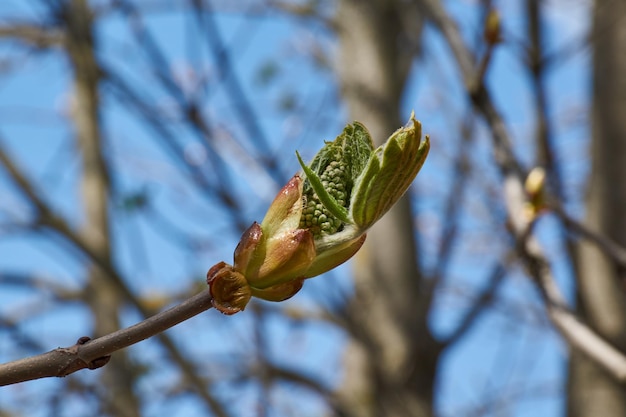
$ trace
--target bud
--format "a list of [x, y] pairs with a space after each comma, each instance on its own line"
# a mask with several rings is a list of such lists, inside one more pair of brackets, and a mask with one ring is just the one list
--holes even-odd
[[361, 229], [368, 229], [386, 213], [406, 192], [426, 160], [430, 147], [430, 143], [428, 135], [421, 141], [421, 124], [412, 113], [409, 122], [403, 127], [394, 132], [384, 144], [372, 152], [367, 164], [360, 175], [356, 180], [350, 210], [351, 220]]
[[485, 21], [484, 28], [484, 39], [491, 45], [499, 44], [502, 40], [501, 35], [501, 26], [500, 15], [495, 9], [491, 9], [488, 13]]
[[547, 208], [545, 184], [546, 182], [546, 173], [544, 169], [540, 167], [534, 167], [529, 173], [525, 181], [524, 187], [526, 192], [527, 198], [524, 209], [524, 213], [529, 221], [533, 221], [539, 215]]
[[302, 287], [304, 275], [314, 260], [316, 253], [313, 236], [309, 230], [298, 228], [302, 211], [302, 196], [303, 182], [297, 174], [282, 188], [274, 200], [261, 224], [254, 222], [243, 234], [235, 250], [233, 267], [221, 261], [207, 272], [207, 282], [210, 288], [213, 306], [224, 314], [233, 314], [245, 308], [251, 296], [274, 301], [281, 301], [291, 297]]
[[421, 140], [421, 125], [412, 114], [408, 125], [394, 132], [385, 144], [374, 150], [370, 134], [364, 126], [357, 122], [347, 126], [334, 141], [327, 143], [307, 166], [296, 151], [306, 179], [297, 174], [283, 187], [274, 200], [261, 224], [253, 223], [244, 233], [235, 251], [233, 267], [221, 261], [207, 272], [207, 282], [211, 291], [213, 306], [224, 314], [233, 314], [244, 309], [252, 296], [271, 301], [281, 301], [289, 298], [299, 291], [305, 279], [319, 275], [332, 269], [350, 259], [364, 243], [367, 229], [388, 211], [406, 191], [422, 166], [429, 151], [429, 139]]

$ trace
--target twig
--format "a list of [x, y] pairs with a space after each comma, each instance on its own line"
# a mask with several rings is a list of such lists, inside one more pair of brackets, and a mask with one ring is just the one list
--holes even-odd
[[446, 346], [451, 346], [454, 344], [469, 331], [478, 320], [477, 320], [485, 311], [487, 306], [491, 304], [507, 273], [506, 269], [502, 263], [498, 263], [493, 267], [486, 285], [465, 315], [457, 327], [442, 343]]
[[4, 25], [0, 26], [0, 38], [12, 38], [28, 44], [30, 44], [37, 48], [43, 48], [62, 45], [65, 41], [64, 34], [60, 31], [55, 29], [42, 27], [28, 24], [15, 24], [11, 25]]
[[588, 240], [599, 248], [604, 254], [608, 256], [621, 267], [626, 268], [626, 249], [607, 237], [606, 237], [591, 229], [586, 225], [571, 217], [560, 207], [550, 207], [553, 211], [561, 220], [568, 229], [572, 232], [579, 235], [583, 238]]
[[601, 337], [582, 321], [567, 307], [564, 299], [554, 280], [548, 261], [537, 241], [531, 234], [533, 224], [523, 212], [526, 199], [523, 182], [524, 176], [519, 164], [514, 155], [509, 134], [503, 121], [492, 102], [485, 86], [473, 86], [474, 72], [471, 56], [456, 25], [449, 18], [440, 2], [432, 0], [421, 0], [432, 20], [442, 33], [451, 48], [465, 83], [469, 97], [477, 110], [481, 112], [492, 132], [494, 147], [494, 157], [502, 175], [505, 202], [513, 234], [528, 271], [533, 278], [543, 298], [547, 314], [564, 339], [573, 347], [588, 357], [620, 383], [626, 384], [626, 356]]
[[0, 386], [3, 386], [46, 377], [64, 377], [81, 369], [96, 369], [105, 365], [108, 361], [111, 354], [162, 332], [198, 314], [211, 308], [211, 297], [208, 289], [165, 311], [157, 314], [132, 326], [92, 340], [87, 337], [82, 337], [72, 346], [65, 348], [58, 348], [43, 354], [7, 363], [0, 365]]
[[430, 304], [434, 301], [434, 295], [438, 288], [445, 286], [446, 271], [449, 265], [459, 238], [459, 232], [460, 219], [463, 209], [464, 192], [469, 179], [471, 170], [469, 158], [471, 141], [472, 122], [469, 116], [463, 124], [460, 143], [454, 162], [454, 182], [450, 190], [443, 213], [446, 220], [441, 233], [440, 242], [437, 249], [436, 263], [433, 272], [433, 278], [428, 286], [429, 293], [426, 301]]
[[553, 324], [570, 345], [588, 357], [603, 369], [619, 383], [626, 385], [626, 356], [596, 333], [573, 312], [568, 308], [565, 300], [557, 286], [547, 262], [542, 253], [537, 241], [529, 233], [525, 233], [527, 238], [519, 240], [521, 253], [525, 259], [527, 268], [535, 280], [543, 298], [548, 315]]
[[[63, 219], [54, 213], [39, 195], [35, 188], [22, 173], [0, 146], [0, 162], [24, 194], [37, 209], [41, 223], [57, 233], [64, 243], [77, 250], [93, 261], [106, 272], [111, 280], [117, 285], [124, 295], [140, 312], [144, 317], [148, 317], [148, 311], [130, 290], [109, 260], [102, 257], [79, 235], [73, 231]], [[158, 334], [160, 341], [165, 347], [173, 361], [180, 367], [181, 371], [215, 415], [220, 417], [228, 415], [220, 404], [206, 389], [207, 382], [197, 374], [193, 364], [180, 350], [167, 334]]]

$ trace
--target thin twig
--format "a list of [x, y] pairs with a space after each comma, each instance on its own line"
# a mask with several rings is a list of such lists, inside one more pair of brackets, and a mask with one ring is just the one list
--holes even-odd
[[95, 369], [105, 365], [110, 355], [115, 352], [158, 334], [198, 314], [211, 308], [211, 297], [208, 289], [167, 310], [157, 314], [130, 327], [125, 328], [93, 340], [83, 337], [75, 345], [65, 348], [58, 348], [43, 354], [3, 364], [0, 364], [0, 386], [3, 386], [46, 377], [64, 377], [81, 369]]
[[619, 383], [626, 385], [626, 356], [620, 351], [595, 332], [585, 323], [569, 308], [555, 281], [547, 261], [542, 253], [538, 243], [535, 238], [528, 233], [524, 233], [525, 237], [519, 240], [521, 253], [525, 259], [527, 268], [535, 280], [543, 298], [548, 315], [553, 324], [568, 343], [602, 368]]
[[506, 269], [502, 263], [497, 263], [493, 268], [490, 274], [485, 287], [474, 301], [471, 307], [466, 313], [457, 327], [442, 343], [446, 346], [452, 346], [462, 337], [467, 334], [470, 329], [472, 329], [474, 324], [478, 322], [478, 318], [485, 312], [487, 306], [491, 304], [507, 273]]
[[[27, 179], [13, 161], [0, 146], [0, 162], [23, 193], [37, 210], [41, 224], [57, 233], [54, 237], [59, 237], [63, 243], [85, 255], [99, 266], [119, 288], [122, 293], [139, 311], [144, 317], [148, 317], [148, 311], [125, 283], [122, 277], [108, 259], [99, 255], [86, 241], [67, 224], [63, 218], [54, 213], [44, 200], [40, 196], [34, 185]], [[195, 387], [197, 392], [216, 416], [223, 417], [228, 415], [222, 406], [206, 389], [207, 382], [199, 376], [193, 364], [180, 350], [167, 334], [159, 334], [158, 338], [165, 347], [173, 361], [177, 364], [191, 385]]]
[[569, 231], [579, 235], [583, 238], [588, 240], [595, 245], [606, 255], [608, 256], [621, 267], [626, 268], [626, 249], [611, 239], [591, 229], [586, 225], [570, 216], [560, 207], [550, 207], [553, 211], [561, 220]]
[[62, 31], [52, 28], [47, 28], [40, 26], [30, 24], [18, 23], [19, 24], [5, 25], [0, 26], [0, 38], [10, 38], [32, 45], [37, 48], [44, 48], [62, 45], [65, 41], [65, 37]]
[[485, 86], [473, 86], [471, 82], [475, 78], [471, 55], [457, 27], [446, 13], [441, 3], [434, 0], [421, 0], [434, 24], [438, 27], [452, 50], [465, 83], [468, 95], [475, 107], [483, 116], [491, 130], [494, 147], [494, 157], [502, 175], [505, 202], [513, 234], [517, 242], [518, 248], [528, 270], [542, 295], [547, 313], [553, 324], [570, 345], [588, 357], [602, 368], [618, 382], [626, 385], [626, 356], [601, 337], [577, 317], [575, 313], [566, 307], [566, 302], [555, 282], [547, 259], [537, 241], [532, 235], [532, 221], [525, 215], [524, 208], [526, 200], [524, 189], [524, 175], [513, 153], [510, 137], [503, 120], [497, 111]]

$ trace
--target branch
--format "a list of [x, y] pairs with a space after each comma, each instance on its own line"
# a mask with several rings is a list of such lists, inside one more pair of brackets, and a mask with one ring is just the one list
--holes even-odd
[[464, 192], [471, 173], [470, 158], [469, 159], [470, 151], [473, 120], [468, 116], [462, 127], [462, 132], [460, 141], [454, 163], [454, 181], [447, 198], [446, 205], [443, 212], [443, 216], [446, 220], [442, 230], [439, 244], [437, 249], [436, 262], [433, 272], [433, 277], [428, 286], [428, 295], [425, 302], [429, 304], [428, 311], [433, 301], [436, 290], [445, 285], [446, 271], [454, 254], [454, 250], [459, 239], [459, 232], [460, 219], [463, 209], [463, 200], [465, 196]]
[[533, 277], [544, 299], [544, 303], [549, 317], [553, 324], [570, 345], [582, 353], [602, 368], [619, 383], [626, 385], [626, 356], [596, 333], [573, 312], [566, 305], [564, 298], [559, 290], [546, 260], [536, 240], [527, 233], [527, 238], [522, 240], [520, 249], [526, 261], [526, 266]]
[[476, 78], [471, 56], [457, 27], [446, 13], [441, 3], [435, 0], [421, 0], [434, 24], [438, 27], [452, 50], [466, 87], [468, 95], [477, 110], [481, 113], [491, 130], [494, 147], [494, 157], [502, 175], [505, 204], [509, 216], [512, 232], [529, 273], [533, 278], [544, 300], [544, 304], [550, 319], [565, 340], [573, 347], [588, 357], [620, 383], [626, 384], [626, 356], [597, 334], [584, 323], [569, 309], [553, 278], [548, 261], [537, 241], [531, 234], [533, 223], [525, 214], [524, 209], [526, 198], [524, 187], [524, 175], [513, 153], [510, 138], [504, 122], [495, 107], [484, 84], [477, 86], [471, 83]]
[[626, 249], [621, 246], [609, 238], [602, 235], [568, 215], [561, 207], [550, 207], [563, 223], [570, 231], [579, 235], [588, 240], [595, 245], [621, 267], [626, 268]]
[[102, 255], [82, 236], [74, 231], [64, 219], [55, 213], [44, 200], [34, 186], [17, 166], [12, 158], [6, 153], [1, 145], [1, 137], [0, 139], [0, 165], [4, 166], [9, 175], [18, 187], [18, 188], [36, 209], [40, 224], [49, 228], [57, 233], [98, 265], [120, 289], [126, 298], [141, 309], [141, 304], [132, 292], [127, 287], [123, 279], [118, 273], [108, 257]]
[[203, 39], [207, 42], [208, 50], [219, 65], [219, 74], [224, 74], [222, 81], [229, 92], [227, 96], [232, 102], [234, 108], [238, 115], [242, 125], [249, 133], [250, 137], [255, 138], [255, 143], [260, 151], [257, 157], [264, 166], [269, 174], [279, 183], [283, 181], [283, 176], [280, 171], [275, 158], [267, 158], [265, 155], [272, 155], [271, 147], [268, 138], [258, 120], [260, 120], [256, 113], [256, 108], [244, 90], [243, 84], [238, 78], [232, 61], [231, 52], [232, 48], [228, 48], [216, 23], [211, 2], [205, 2], [198, 0], [190, 0], [198, 25], [199, 29], [203, 31]]
[[[254, 144], [259, 148], [258, 161], [266, 170], [271, 177], [279, 184], [283, 182], [284, 176], [281, 172], [276, 159], [267, 155], [273, 155], [267, 137], [257, 120], [254, 108], [234, 70], [230, 54], [212, 17], [213, 8], [206, 2], [202, 3], [195, 0], [190, 0], [190, 6], [197, 21], [199, 29], [206, 35], [202, 37], [206, 42], [210, 53], [219, 67], [220, 80], [230, 92], [228, 96], [240, 118], [242, 126], [255, 138]], [[210, 131], [208, 122], [201, 112], [201, 106], [196, 99], [190, 99], [177, 82], [171, 77], [171, 73], [160, 69], [169, 68], [164, 53], [143, 23], [137, 8], [132, 2], [122, 1], [121, 9], [130, 21], [131, 27], [139, 45], [144, 49], [154, 68], [159, 70], [155, 75], [172, 97], [179, 105], [182, 111], [182, 115], [202, 140], [199, 142], [207, 148], [209, 156], [213, 155], [213, 163], [219, 165], [223, 163], [214, 148], [214, 140], [215, 134]], [[229, 188], [225, 181], [225, 177], [214, 185], [218, 188], [223, 187], [223, 194], [227, 197]], [[204, 91], [207, 87], [200, 87], [198, 91]]]
[[489, 277], [488, 283], [474, 302], [469, 310], [462, 319], [461, 322], [453, 332], [442, 342], [445, 346], [449, 346], [455, 343], [468, 332], [477, 321], [477, 320], [489, 305], [490, 305], [506, 274], [506, 270], [502, 263], [498, 263], [493, 269]]
[[37, 48], [42, 48], [61, 45], [65, 42], [65, 37], [62, 31], [50, 28], [46, 28], [27, 24], [13, 24], [15, 25], [0, 26], [0, 38], [13, 38], [22, 42], [33, 45]]
[[[65, 243], [69, 244], [94, 262], [106, 272], [111, 280], [118, 286], [122, 293], [138, 310], [144, 317], [148, 317], [148, 311], [132, 292], [107, 258], [101, 256], [79, 235], [73, 231], [63, 218], [57, 216], [39, 196], [35, 188], [21, 172], [0, 146], [0, 162], [5, 168], [13, 180], [24, 194], [37, 209], [39, 216], [44, 224], [62, 237]], [[223, 408], [213, 396], [206, 390], [206, 382], [197, 374], [197, 370], [188, 358], [181, 352], [172, 339], [165, 334], [160, 334], [159, 338], [173, 360], [180, 368], [182, 372], [194, 387], [205, 402], [216, 416], [227, 416]]]
[[7, 363], [0, 365], [0, 386], [3, 386], [46, 377], [63, 377], [82, 369], [96, 369], [105, 365], [109, 360], [111, 354], [162, 332], [198, 314], [211, 308], [211, 297], [208, 289], [167, 310], [157, 314], [132, 326], [92, 340], [87, 337], [81, 337], [75, 345], [65, 348], [58, 348], [43, 354]]
[[[138, 94], [134, 88], [110, 69], [104, 71], [103, 76], [106, 80], [108, 85], [119, 98], [121, 104], [136, 112], [145, 121], [147, 126], [157, 134], [156, 138], [160, 139], [165, 148], [173, 158], [177, 161], [193, 183], [208, 197], [215, 197], [227, 208], [226, 212], [231, 215], [238, 230], [244, 230], [248, 225], [241, 216], [242, 211], [238, 208], [236, 201], [231, 198], [230, 193], [222, 181], [209, 181], [202, 168], [186, 161], [184, 149], [177, 137], [165, 124], [159, 112]], [[223, 178], [224, 166], [218, 159], [218, 155], [208, 141], [202, 140], [201, 143], [207, 146], [207, 155], [211, 156], [213, 165], [219, 165], [219, 174], [212, 173], [212, 178]], [[183, 115], [188, 116], [187, 110]]]
[[29, 335], [22, 332], [15, 320], [12, 318], [0, 316], [0, 329], [8, 331], [8, 337], [11, 341], [20, 346], [21, 351], [28, 350], [34, 352], [40, 351], [44, 349], [39, 342], [39, 341]]

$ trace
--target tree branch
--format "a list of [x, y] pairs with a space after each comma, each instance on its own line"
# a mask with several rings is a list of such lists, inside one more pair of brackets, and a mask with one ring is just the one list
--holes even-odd
[[568, 343], [592, 360], [617, 381], [626, 386], [626, 355], [613, 346], [596, 333], [573, 312], [567, 307], [566, 302], [557, 286], [547, 261], [543, 255], [537, 241], [527, 232], [526, 237], [520, 240], [520, 250], [526, 262], [526, 266], [533, 277], [542, 295], [547, 313], [553, 324]]
[[46, 377], [63, 377], [82, 369], [96, 369], [105, 365], [108, 361], [111, 354], [162, 332], [198, 314], [211, 308], [211, 297], [208, 289], [165, 311], [157, 314], [132, 326], [92, 340], [87, 337], [80, 338], [75, 345], [65, 348], [58, 348], [43, 354], [7, 363], [0, 365], [0, 386], [3, 386]]
[[28, 24], [16, 24], [10, 25], [0, 26], [0, 38], [12, 38], [28, 44], [30, 44], [37, 48], [42, 48], [62, 45], [65, 41], [65, 37], [62, 31], [50, 28], [46, 28]]
[[[63, 218], [57, 216], [47, 204], [39, 196], [35, 188], [22, 173], [0, 146], [0, 162], [5, 168], [14, 182], [18, 185], [21, 191], [37, 209], [39, 215], [44, 225], [48, 227], [62, 237], [64, 242], [70, 245], [85, 255], [99, 266], [119, 288], [124, 296], [135, 306], [144, 317], [148, 317], [148, 311], [125, 283], [122, 277], [108, 259], [101, 256], [77, 233], [73, 231]], [[218, 416], [223, 417], [227, 415], [223, 408], [215, 398], [206, 390], [206, 382], [198, 375], [194, 366], [190, 360], [182, 354], [172, 339], [165, 334], [160, 334], [159, 338], [175, 363], [180, 367], [181, 371], [190, 382], [211, 410]]]
[[565, 301], [553, 278], [549, 263], [537, 241], [531, 234], [533, 224], [524, 211], [526, 200], [524, 185], [524, 175], [513, 153], [510, 138], [504, 122], [495, 107], [484, 84], [477, 86], [472, 83], [475, 78], [475, 71], [472, 58], [457, 27], [446, 13], [441, 3], [435, 0], [422, 0], [433, 22], [440, 30], [453, 52], [465, 84], [468, 96], [477, 110], [481, 113], [491, 130], [494, 147], [494, 157], [502, 175], [505, 205], [509, 216], [511, 228], [526, 267], [533, 278], [543, 298], [547, 313], [553, 324], [568, 343], [592, 360], [620, 383], [626, 384], [626, 356], [601, 337], [566, 307]]
[[610, 239], [591, 229], [583, 223], [578, 221], [570, 216], [560, 207], [550, 207], [570, 231], [588, 240], [598, 247], [602, 252], [608, 256], [621, 267], [626, 268], [626, 249]]
[[467, 333], [477, 321], [477, 320], [485, 310], [486, 307], [490, 305], [506, 274], [506, 268], [499, 262], [493, 269], [489, 277], [487, 284], [480, 294], [476, 299], [457, 327], [442, 343], [446, 346], [451, 346]]

